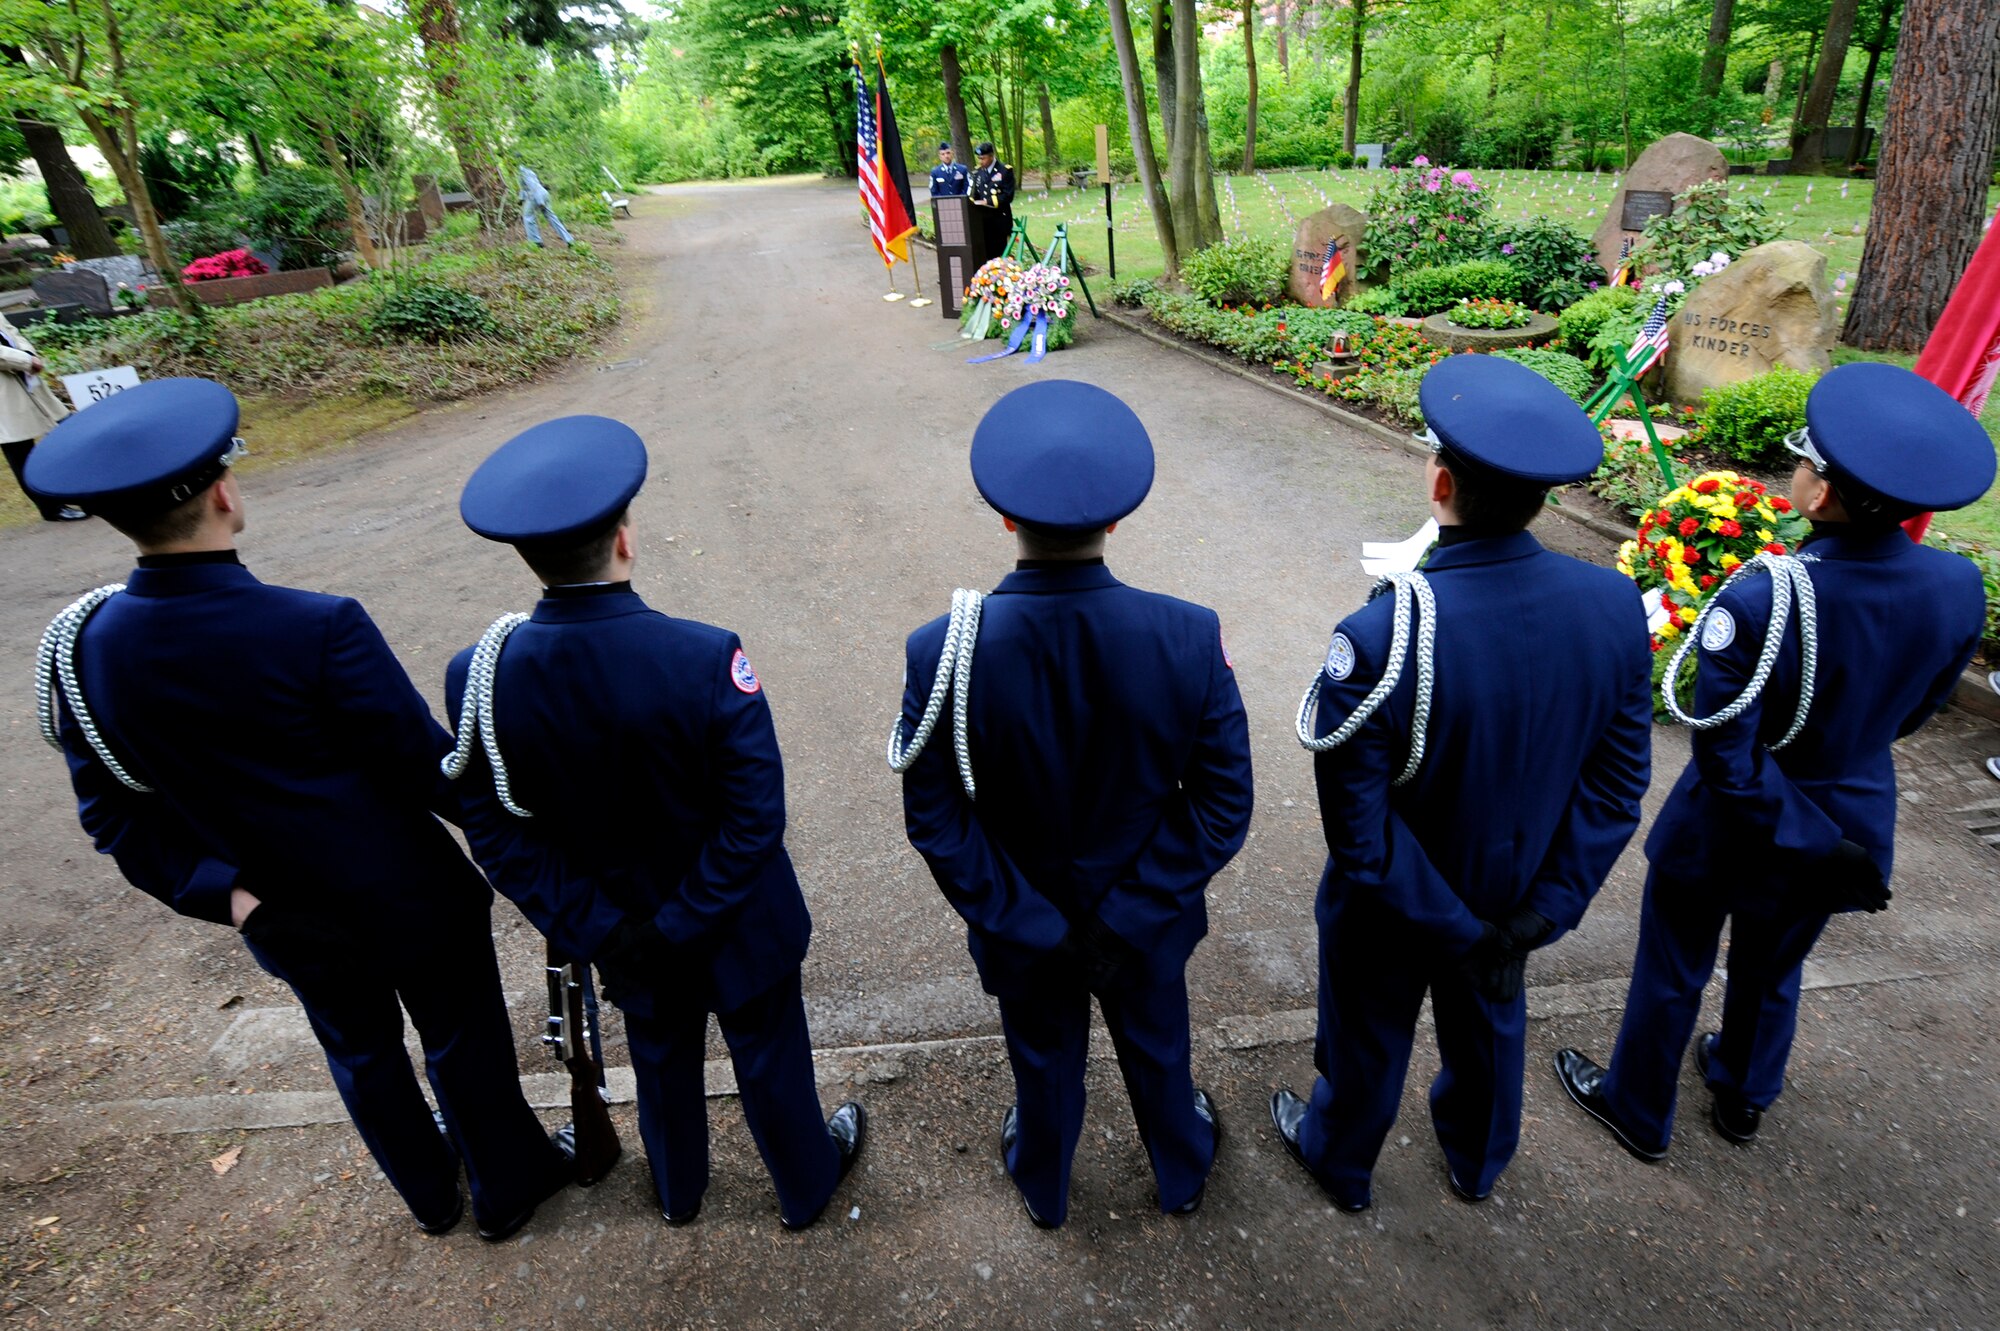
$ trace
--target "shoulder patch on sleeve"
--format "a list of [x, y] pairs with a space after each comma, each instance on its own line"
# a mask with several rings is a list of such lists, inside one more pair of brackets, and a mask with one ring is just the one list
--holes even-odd
[[1701, 637], [1701, 648], [1708, 652], [1719, 652], [1728, 646], [1735, 638], [1735, 626], [1733, 618], [1727, 609], [1718, 605], [1711, 611]]
[[1336, 632], [1332, 639], [1325, 661], [1325, 672], [1334, 681], [1345, 681], [1353, 671], [1356, 661], [1353, 644], [1344, 632]]
[[732, 685], [745, 695], [753, 695], [761, 691], [761, 684], [743, 651], [739, 648], [734, 652], [730, 665], [730, 674]]

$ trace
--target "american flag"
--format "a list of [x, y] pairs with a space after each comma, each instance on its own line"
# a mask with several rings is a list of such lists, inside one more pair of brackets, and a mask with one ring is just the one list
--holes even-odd
[[1638, 337], [1628, 353], [1629, 375], [1636, 381], [1667, 355], [1669, 339], [1668, 296], [1663, 292], [1643, 325]]
[[857, 171], [861, 199], [868, 216], [871, 240], [886, 267], [898, 260], [911, 263], [907, 239], [916, 229], [890, 177], [881, 151], [880, 110], [858, 63], [853, 68], [857, 101], [856, 124]]
[[1320, 277], [1320, 292], [1323, 300], [1331, 300], [1346, 272], [1345, 261], [1338, 248], [1338, 238], [1328, 240]]

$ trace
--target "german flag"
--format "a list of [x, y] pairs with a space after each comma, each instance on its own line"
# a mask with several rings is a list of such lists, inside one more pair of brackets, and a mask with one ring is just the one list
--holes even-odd
[[1323, 301], [1331, 302], [1347, 271], [1344, 257], [1341, 253], [1337, 238], [1328, 241], [1320, 276], [1320, 293]]

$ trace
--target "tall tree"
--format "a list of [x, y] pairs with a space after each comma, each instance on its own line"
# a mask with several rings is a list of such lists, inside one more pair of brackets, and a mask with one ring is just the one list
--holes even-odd
[[1858, 92], [1856, 109], [1845, 163], [1850, 169], [1860, 160], [1868, 137], [1868, 118], [1881, 57], [1893, 32], [1892, 22], [1899, 0], [1878, 0], [1876, 22], [1873, 33], [1865, 47], [1868, 53], [1862, 81]]
[[1816, 172], [1823, 160], [1825, 133], [1859, 7], [1859, 0], [1832, 0], [1818, 64], [1799, 119], [1793, 127], [1791, 172], [1799, 174]]
[[[1151, 0], [1151, 26], [1156, 90], [1165, 145], [1170, 157], [1173, 151], [1177, 111], [1177, 69], [1174, 58], [1172, 18], [1174, 5], [1172, 0]], [[1190, 5], [1196, 0], [1183, 0]]]
[[[17, 106], [13, 113], [14, 124], [40, 172], [53, 214], [69, 236], [69, 252], [80, 258], [102, 258], [120, 253], [86, 180], [70, 155], [61, 130], [34, 110]], [[29, 62], [19, 46], [0, 42], [0, 57], [26, 75]]]
[[1169, 192], [1178, 249], [1183, 255], [1191, 254], [1223, 238], [1215, 192], [1200, 60], [1204, 34], [1195, 0], [1180, 0], [1174, 5], [1172, 27], [1176, 90], [1174, 128], [1170, 150]]
[[1128, 133], [1142, 187], [1164, 259], [1165, 276], [1170, 280], [1178, 275], [1179, 257], [1169, 202], [1158, 168], [1146, 107], [1144, 82], [1125, 0], [1105, 0], [1120, 69], [1123, 98], [1127, 115]]
[[972, 140], [963, 92], [963, 77], [957, 45], [953, 42], [944, 42], [940, 49], [941, 74], [951, 141], [954, 145], [956, 160], [962, 163], [971, 163], [974, 157]]
[[424, 64], [437, 99], [440, 123], [459, 163], [468, 191], [472, 194], [483, 225], [496, 228], [504, 221], [505, 191], [468, 84], [470, 57], [455, 0], [415, 0], [414, 13], [422, 46]]
[[1712, 0], [1710, 19], [1700, 72], [1698, 89], [1710, 123], [1705, 127], [1712, 132], [1714, 128], [1713, 120], [1723, 84], [1732, 32], [1736, 0]]
[[1245, 117], [1245, 144], [1241, 172], [1246, 175], [1255, 171], [1255, 150], [1257, 130], [1258, 76], [1255, 42], [1257, 7], [1258, 0], [1242, 0], [1242, 26], [1246, 60], [1247, 94]]
[[1350, 0], [1352, 10], [1348, 76], [1344, 101], [1343, 132], [1343, 151], [1351, 156], [1356, 149], [1359, 101], [1362, 79], [1364, 37], [1368, 0]]
[[1289, 83], [1289, 65], [1287, 23], [1287, 0], [1275, 0], [1274, 26], [1275, 30], [1275, 49], [1281, 72], [1281, 77]]
[[1060, 166], [1060, 157], [1053, 117], [1050, 93], [1046, 80], [1038, 83], [1037, 92], [1044, 150], [1044, 188], [1052, 187]]
[[1857, 348], [1915, 351], [1922, 347], [1980, 239], [2000, 117], [2000, 7], [1989, 0], [1907, 0], [1897, 47], [1897, 75], [1891, 80], [1878, 177], [1855, 296], [1841, 338]]

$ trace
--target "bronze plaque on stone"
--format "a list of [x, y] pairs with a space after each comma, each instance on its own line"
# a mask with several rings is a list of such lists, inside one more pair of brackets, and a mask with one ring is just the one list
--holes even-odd
[[1621, 229], [1631, 232], [1643, 232], [1646, 225], [1653, 217], [1671, 213], [1673, 209], [1673, 194], [1667, 191], [1651, 190], [1628, 190], [1625, 196], [1621, 218]]

